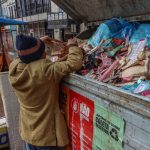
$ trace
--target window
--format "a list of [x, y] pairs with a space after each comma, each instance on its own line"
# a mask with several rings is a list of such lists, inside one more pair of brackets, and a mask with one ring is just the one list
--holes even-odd
[[76, 33], [77, 31], [76, 24], [71, 24], [71, 31], [72, 33]]
[[12, 7], [11, 5], [11, 9], [12, 15], [11, 17], [13, 20], [14, 16], [13, 5]]
[[45, 4], [49, 4], [49, 0], [43, 0], [44, 5]]
[[5, 6], [2, 10], [2, 14], [0, 15], [5, 16], [6, 14], [6, 9]]
[[60, 8], [59, 7], [59, 12], [63, 12], [64, 11]]
[[17, 14], [15, 13], [17, 13], [15, 4], [14, 7], [15, 17], [16, 19]]
[[62, 20], [63, 18], [63, 13], [59, 13], [59, 19]]
[[11, 11], [11, 8], [9, 7], [8, 6], [9, 11], [9, 15], [10, 19], [12, 15]]
[[13, 11], [12, 6], [10, 6], [11, 16], [12, 19], [13, 17]]
[[42, 4], [42, 0], [36, 0], [37, 5], [38, 4]]
[[31, 4], [36, 2], [35, 1], [35, 0], [30, 0]]
[[51, 20], [54, 20], [54, 14], [51, 14]]
[[48, 15], [48, 21], [52, 20], [51, 19], [51, 15], [49, 13]]
[[63, 15], [63, 19], [67, 19], [67, 15], [64, 11]]
[[60, 19], [58, 18], [59, 16], [60, 15], [56, 13], [55, 16], [55, 20], [56, 20]]

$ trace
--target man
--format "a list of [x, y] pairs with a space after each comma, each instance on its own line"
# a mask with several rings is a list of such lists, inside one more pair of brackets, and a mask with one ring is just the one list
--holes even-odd
[[72, 72], [81, 68], [82, 64], [83, 55], [81, 50], [77, 46], [75, 41], [70, 41], [68, 44], [69, 48], [69, 52], [68, 57], [66, 61], [52, 63], [50, 60], [46, 59], [45, 48], [44, 42], [42, 40], [38, 40], [33, 37], [29, 36], [21, 35], [16, 36], [16, 46], [18, 53], [19, 58], [15, 59], [11, 64], [9, 70], [9, 79], [12, 86], [18, 98], [20, 105], [20, 134], [22, 138], [25, 142], [24, 147], [25, 150], [58, 150], [62, 147], [68, 144], [68, 136], [66, 124], [63, 116], [60, 110], [59, 105], [59, 84], [62, 78]]

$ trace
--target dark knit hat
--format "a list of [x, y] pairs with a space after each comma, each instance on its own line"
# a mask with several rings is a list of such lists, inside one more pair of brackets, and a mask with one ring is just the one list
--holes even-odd
[[45, 45], [41, 40], [37, 40], [37, 39], [31, 36], [27, 36], [22, 34], [18, 35], [17, 34], [16, 41], [16, 46], [18, 53], [19, 57], [23, 63], [29, 63], [36, 60], [40, 59], [45, 50]]

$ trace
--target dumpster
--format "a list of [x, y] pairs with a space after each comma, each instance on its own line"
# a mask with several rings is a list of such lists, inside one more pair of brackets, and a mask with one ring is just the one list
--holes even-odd
[[[150, 150], [150, 98], [144, 97], [138, 95], [132, 94], [119, 88], [97, 81], [91, 79], [87, 77], [81, 76], [74, 74], [72, 74], [64, 80], [62, 84], [61, 93], [61, 104], [62, 108], [66, 114], [66, 119], [68, 123], [69, 132], [70, 140], [70, 149], [77, 150], [81, 149], [88, 150]], [[113, 17], [123, 17], [128, 20], [135, 21], [149, 21], [150, 17], [150, 12], [149, 8], [150, 4], [150, 1], [146, 0], [141, 1], [139, 0], [132, 1], [124, 0], [114, 0], [116, 1], [108, 0], [90, 0], [86, 1], [80, 0], [64, 0], [66, 1], [52, 0], [62, 8], [73, 18], [79, 23], [84, 23], [87, 29], [90, 26], [97, 25], [102, 22]]]

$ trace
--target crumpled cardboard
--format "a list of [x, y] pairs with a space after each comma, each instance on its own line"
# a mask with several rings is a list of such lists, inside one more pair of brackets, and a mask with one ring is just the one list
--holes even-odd
[[132, 66], [126, 69], [122, 72], [122, 78], [129, 77], [137, 77], [144, 76], [148, 76], [148, 71], [149, 73], [148, 69], [147, 64], [148, 66], [148, 59], [146, 60], [144, 60], [144, 64], [142, 65], [138, 65]]

